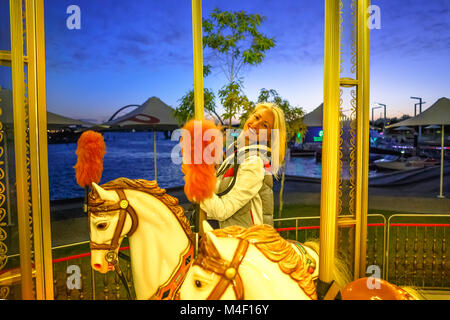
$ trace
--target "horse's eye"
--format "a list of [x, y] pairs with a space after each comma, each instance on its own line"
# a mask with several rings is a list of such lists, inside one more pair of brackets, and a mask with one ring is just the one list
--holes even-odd
[[107, 227], [107, 223], [105, 222], [101, 223], [100, 223], [96, 225], [97, 229], [102, 231], [106, 229]]
[[199, 288], [202, 286], [202, 285], [201, 281], [197, 280], [195, 280], [195, 286]]

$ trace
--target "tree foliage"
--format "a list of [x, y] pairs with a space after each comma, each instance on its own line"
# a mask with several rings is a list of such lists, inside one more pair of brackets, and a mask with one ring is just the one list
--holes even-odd
[[[173, 114], [177, 121], [179, 125], [182, 125], [195, 116], [194, 90], [189, 90], [179, 101], [180, 103], [178, 107], [174, 110]], [[215, 96], [211, 90], [204, 88], [204, 108], [207, 112], [216, 116], [223, 125], [223, 121], [221, 117], [216, 113]], [[203, 75], [204, 77], [208, 76], [211, 72], [211, 66], [203, 66]]]
[[265, 52], [275, 46], [275, 40], [266, 36], [258, 30], [265, 18], [258, 14], [248, 14], [244, 11], [235, 12], [225, 11], [221, 11], [216, 7], [211, 14], [209, 19], [203, 19], [203, 46], [212, 49], [220, 63], [225, 68], [223, 70], [230, 84], [237, 80], [244, 65], [256, 65], [262, 62], [265, 57]]
[[239, 113], [241, 108], [248, 109], [253, 107], [254, 105], [241, 90], [242, 86], [242, 81], [234, 81], [225, 86], [219, 91], [218, 95], [221, 102], [225, 110], [223, 115], [223, 119], [229, 121], [228, 127], [231, 128], [231, 121], [234, 116]]
[[240, 113], [242, 109], [251, 107], [251, 103], [242, 91], [242, 72], [244, 66], [253, 66], [262, 62], [266, 56], [266, 52], [275, 46], [275, 42], [274, 38], [270, 38], [259, 31], [261, 24], [266, 18], [258, 14], [248, 14], [244, 11], [231, 12], [229, 11], [221, 11], [217, 8], [215, 8], [208, 19], [203, 19], [203, 46], [210, 49], [223, 73], [226, 77], [228, 83], [222, 87], [218, 94], [220, 100], [225, 110], [223, 117], [229, 121], [229, 128], [231, 125], [231, 121], [233, 117]]
[[[284, 99], [278, 94], [276, 90], [272, 89], [266, 89], [264, 88], [260, 90], [257, 102], [259, 103], [264, 102], [271, 102], [276, 104], [283, 110], [285, 117], [286, 122], [287, 140], [290, 140], [292, 137], [297, 136], [298, 132], [303, 136], [306, 131], [306, 127], [303, 122], [304, 110], [300, 107], [295, 107], [290, 104], [288, 100]], [[243, 109], [244, 111], [241, 117], [241, 124], [244, 124], [247, 119], [251, 113], [254, 105]]]
[[[194, 97], [194, 90], [190, 90], [179, 100], [180, 104], [174, 111], [174, 115], [180, 126], [195, 116]], [[213, 92], [205, 87], [204, 92], [204, 108], [206, 112], [214, 114], [222, 123], [221, 117], [216, 113], [215, 108], [215, 97]]]

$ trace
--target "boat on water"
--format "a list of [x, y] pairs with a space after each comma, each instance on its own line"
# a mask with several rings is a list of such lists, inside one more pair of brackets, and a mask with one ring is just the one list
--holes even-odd
[[387, 155], [381, 159], [375, 160], [374, 163], [375, 166], [380, 169], [397, 170], [407, 170], [423, 168], [430, 166], [433, 166], [439, 163], [436, 159], [430, 158], [423, 158], [416, 156], [408, 157], [392, 155]]

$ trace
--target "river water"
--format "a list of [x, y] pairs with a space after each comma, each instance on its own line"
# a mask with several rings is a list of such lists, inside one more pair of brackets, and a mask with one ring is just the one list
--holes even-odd
[[[153, 132], [105, 132], [104, 135], [107, 153], [104, 158], [104, 167], [100, 184], [121, 177], [126, 177], [132, 179], [140, 179], [154, 180], [154, 173]], [[75, 153], [77, 146], [76, 142], [68, 144], [48, 144], [50, 200], [57, 200], [80, 197], [84, 195], [83, 189], [77, 185], [73, 166], [76, 164], [77, 158]], [[160, 187], [164, 188], [177, 187], [184, 184], [184, 176], [181, 171], [181, 165], [173, 162], [171, 155], [178, 142], [165, 138], [163, 132], [157, 132], [157, 180]], [[287, 162], [285, 174], [317, 178], [321, 177], [321, 164], [316, 162], [315, 157], [290, 157]]]

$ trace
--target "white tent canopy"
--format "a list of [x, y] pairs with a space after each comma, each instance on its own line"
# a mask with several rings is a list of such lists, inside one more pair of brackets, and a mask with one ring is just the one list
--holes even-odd
[[444, 148], [445, 144], [444, 140], [445, 136], [444, 135], [445, 125], [450, 125], [450, 101], [447, 97], [442, 97], [435, 102], [432, 106], [423, 112], [418, 115], [414, 117], [389, 126], [389, 128], [395, 127], [410, 126], [421, 126], [440, 125], [442, 126], [441, 135], [441, 162], [440, 185], [440, 195], [437, 197], [443, 198], [443, 178], [444, 156]]
[[413, 128], [405, 126], [400, 126], [402, 127], [395, 127], [397, 128], [393, 130], [395, 131], [416, 131]]
[[406, 126], [415, 126], [438, 125], [450, 125], [450, 99], [443, 97], [438, 99], [434, 104], [423, 112], [416, 116], [394, 124], [386, 128]]
[[139, 107], [132, 111], [116, 119], [111, 120], [103, 124], [115, 128], [127, 128], [140, 129], [153, 128], [157, 130], [172, 130], [179, 127], [178, 123], [173, 115], [174, 109], [167, 105], [157, 97], [151, 97]]
[[320, 105], [315, 109], [311, 112], [305, 115], [303, 119], [303, 123], [308, 127], [318, 127], [323, 126], [323, 103]]
[[95, 124], [67, 117], [48, 111], [47, 114], [47, 126], [49, 129], [54, 128], [56, 128], [73, 126], [92, 127], [97, 125]]

